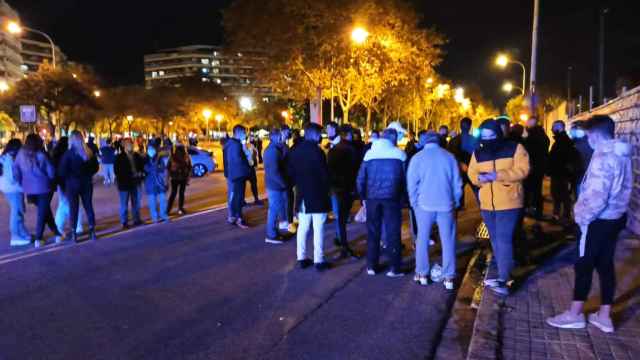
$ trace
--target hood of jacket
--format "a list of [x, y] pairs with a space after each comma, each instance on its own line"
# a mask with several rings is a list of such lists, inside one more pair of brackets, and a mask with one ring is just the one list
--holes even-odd
[[406, 159], [406, 153], [401, 150], [390, 141], [386, 139], [382, 138], [372, 143], [371, 149], [365, 154], [364, 161], [367, 161], [377, 159], [395, 159], [400, 160], [404, 162]]
[[618, 156], [623, 157], [630, 157], [632, 153], [632, 146], [624, 141], [617, 139], [614, 139], [605, 141], [599, 145], [597, 151], [607, 154], [613, 153]]

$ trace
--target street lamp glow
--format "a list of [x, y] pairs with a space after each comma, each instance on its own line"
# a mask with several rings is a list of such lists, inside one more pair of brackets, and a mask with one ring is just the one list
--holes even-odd
[[218, 114], [215, 116], [215, 120], [219, 123], [224, 119], [224, 116], [222, 114]]
[[202, 113], [203, 117], [208, 121], [211, 117], [213, 114], [211, 110], [209, 109], [204, 109]]
[[505, 67], [509, 64], [510, 60], [509, 57], [503, 54], [500, 54], [496, 59], [496, 65], [504, 68]]
[[281, 114], [284, 119], [288, 119], [289, 115], [288, 111], [282, 111], [282, 113]]
[[359, 45], [365, 43], [369, 35], [369, 33], [364, 28], [360, 27], [356, 27], [352, 32], [351, 34], [351, 38], [353, 42]]
[[126, 118], [128, 122], [132, 122], [134, 119], [135, 118], [131, 115], [127, 115]]
[[426, 82], [428, 86], [432, 85], [434, 81], [435, 80], [431, 77], [429, 77]]
[[455, 89], [454, 100], [459, 103], [462, 103], [464, 100], [464, 88], [460, 87], [459, 87]]
[[7, 31], [12, 34], [21, 34], [23, 30], [21, 26], [16, 22], [14, 21], [10, 21], [7, 26]]
[[240, 98], [239, 103], [240, 106], [243, 111], [251, 111], [253, 108], [253, 102], [251, 98], [245, 96]]
[[520, 120], [523, 122], [525, 122], [529, 120], [529, 115], [525, 113], [521, 113], [523, 114], [520, 114]]
[[502, 87], [502, 90], [508, 93], [511, 93], [513, 91], [514, 87], [512, 83], [510, 82], [505, 82]]
[[1, 80], [0, 83], [0, 92], [3, 93], [7, 92], [10, 88], [9, 84], [5, 80]]
[[94, 93], [93, 93], [96, 98], [99, 98], [101, 95], [101, 91], [97, 90], [95, 90]]

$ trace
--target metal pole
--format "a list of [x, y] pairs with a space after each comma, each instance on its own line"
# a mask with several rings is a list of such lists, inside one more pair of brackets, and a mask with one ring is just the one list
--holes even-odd
[[589, 111], [591, 111], [593, 107], [594, 101], [594, 90], [593, 86], [590, 86], [589, 89]]
[[52, 66], [55, 70], [56, 66], [56, 62], [55, 45], [51, 37], [45, 33], [41, 31], [27, 27], [23, 27], [25, 30], [33, 32], [38, 34], [46, 38], [50, 44], [51, 46], [52, 62]]
[[572, 99], [571, 98], [571, 84], [572, 66], [568, 66], [567, 79], [567, 104], [568, 114], [569, 116], [573, 116], [573, 112], [571, 104]]
[[539, 22], [539, 16], [540, 0], [534, 0], [534, 14], [532, 34], [532, 46], [531, 63], [530, 80], [530, 84], [531, 110], [532, 116], [535, 116], [536, 102], [535, 98], [536, 94], [536, 75], [538, 44]]
[[333, 80], [334, 72], [334, 58], [332, 55], [331, 70], [331, 117], [330, 121], [332, 122], [335, 121], [335, 114], [334, 95], [334, 84]]
[[599, 46], [599, 103], [602, 104], [604, 103], [604, 73], [605, 51], [605, 16], [608, 12], [607, 8], [601, 10], [600, 15], [600, 23]]

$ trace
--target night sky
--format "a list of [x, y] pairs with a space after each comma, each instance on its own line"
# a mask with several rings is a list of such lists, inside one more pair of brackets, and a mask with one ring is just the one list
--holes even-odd
[[[71, 60], [92, 65], [111, 85], [143, 83], [143, 55], [147, 52], [163, 48], [191, 44], [221, 44], [224, 40], [221, 25], [221, 10], [232, 0], [184, 0], [172, 2], [144, 0], [121, 0], [99, 1], [77, 0], [7, 0], [18, 11], [24, 24], [48, 32]], [[606, 96], [614, 96], [616, 79], [627, 78], [631, 84], [640, 85], [640, 30], [636, 9], [632, 9], [633, 0], [541, 0], [541, 28], [538, 85], [565, 96], [568, 65], [573, 67], [573, 94], [588, 94], [588, 85], [597, 83], [598, 12], [602, 6], [608, 7], [606, 34], [607, 43], [606, 62]], [[414, 0], [417, 10], [424, 15], [424, 24], [438, 29], [451, 40], [446, 47], [447, 54], [439, 70], [446, 76], [461, 84], [476, 87], [496, 105], [502, 107], [506, 99], [499, 89], [503, 80], [508, 79], [518, 83], [521, 77], [519, 68], [514, 66], [508, 71], [500, 71], [491, 65], [497, 50], [507, 50], [528, 66], [530, 59], [530, 53], [533, 0], [449, 1]]]

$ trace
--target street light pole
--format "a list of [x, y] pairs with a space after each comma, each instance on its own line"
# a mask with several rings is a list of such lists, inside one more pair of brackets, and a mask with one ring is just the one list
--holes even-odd
[[27, 31], [35, 33], [40, 35], [47, 39], [51, 47], [52, 65], [55, 70], [56, 66], [56, 62], [55, 45], [52, 39], [49, 35], [44, 32], [28, 27], [19, 25], [16, 21], [10, 21], [7, 28], [10, 33], [17, 34], [21, 33], [23, 31]]
[[532, 46], [531, 63], [530, 80], [531, 114], [534, 115], [536, 106], [535, 102], [536, 84], [536, 77], [538, 45], [539, 22], [539, 18], [540, 0], [534, 0], [534, 14], [532, 34]]

